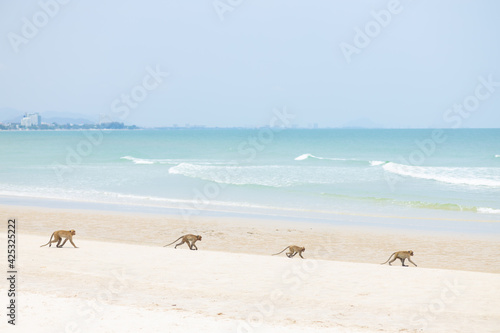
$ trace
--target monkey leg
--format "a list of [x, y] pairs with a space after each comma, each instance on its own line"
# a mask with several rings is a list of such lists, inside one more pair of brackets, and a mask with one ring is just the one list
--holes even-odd
[[390, 262], [389, 260], [389, 265], [393, 266], [392, 265], [392, 261], [393, 262], [397, 259], [399, 258], [395, 257], [394, 256], [394, 260], [393, 258]]
[[299, 255], [302, 259], [306, 259], [302, 256], [302, 252], [300, 252]]
[[406, 259], [407, 258], [398, 258], [401, 260], [403, 268], [404, 267], [408, 267], [409, 266], [404, 264], [404, 263]]
[[[181, 245], [185, 243], [185, 241], [181, 241], [180, 243], [175, 245], [174, 249], [178, 247], [177, 246]], [[189, 247], [189, 242], [188, 245]]]
[[193, 242], [191, 246], [193, 250], [194, 247], [194, 250], [198, 250], [198, 249], [194, 242]]
[[410, 262], [417, 267], [417, 265], [409, 258], [408, 257], [409, 262]]
[[52, 243], [54, 243], [60, 241], [60, 238], [56, 237], [55, 236], [53, 241], [52, 239], [49, 244], [49, 247], [51, 247]]
[[61, 248], [60, 244], [62, 240], [62, 238], [59, 238], [57, 243], [56, 246], [57, 247], [59, 248], [60, 246]]

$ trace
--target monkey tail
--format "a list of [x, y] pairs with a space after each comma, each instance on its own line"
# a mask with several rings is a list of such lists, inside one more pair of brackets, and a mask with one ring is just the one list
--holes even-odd
[[388, 259], [386, 259], [388, 260], [380, 265], [382, 265], [388, 262], [396, 252], [395, 252], [393, 253], [392, 253]]
[[43, 247], [49, 244], [50, 244], [51, 241], [55, 233], [54, 231], [50, 238], [48, 243], [44, 245], [39, 246], [42, 247]]
[[275, 254], [273, 254], [273, 256], [276, 255], [280, 254], [290, 247], [291, 246], [288, 246], [280, 252]]
[[180, 237], [171, 243], [163, 246], [164, 247], [171, 245], [176, 242], [184, 236], [182, 236]]

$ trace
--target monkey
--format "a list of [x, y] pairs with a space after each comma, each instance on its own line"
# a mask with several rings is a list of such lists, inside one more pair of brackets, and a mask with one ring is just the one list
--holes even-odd
[[[389, 258], [386, 262], [382, 263], [382, 265], [386, 263], [389, 261], [389, 265], [391, 265], [392, 262], [394, 262], [396, 259], [400, 259], [402, 263], [402, 266], [404, 266], [404, 267], [408, 267], [408, 265], [404, 265], [405, 260], [408, 259], [410, 263], [410, 262], [417, 267], [417, 265], [413, 262], [410, 257], [414, 255], [414, 252], [412, 250], [409, 250], [409, 251], [398, 251], [398, 252], [395, 252], [391, 254], [391, 256]], [[392, 257], [394, 255], [394, 258], [391, 261], [389, 261]]]
[[[53, 232], [53, 233], [50, 238], [48, 243], [41, 246], [39, 247], [42, 247], [48, 245], [51, 247], [51, 244], [57, 242], [56, 247], [61, 248], [64, 246], [68, 239], [75, 248], [77, 248], [72, 239], [72, 237], [76, 234], [75, 230], [72, 229], [68, 231], [64, 230], [60, 230]], [[64, 243], [60, 244], [63, 238], [65, 238]]]
[[301, 258], [304, 259], [306, 259], [302, 256], [302, 252], [306, 251], [305, 250], [305, 247], [302, 247], [294, 245], [290, 245], [280, 252], [272, 255], [277, 255], [288, 249], [289, 249], [289, 252], [285, 253], [286, 254], [288, 258], [292, 258], [298, 253]]
[[180, 239], [182, 238], [182, 241], [178, 244], [176, 244], [174, 248], [177, 248], [177, 246], [187, 243], [191, 251], [192, 250], [198, 250], [197, 246], [195, 245], [196, 241], [200, 241], [202, 240], [202, 236], [198, 235], [188, 234], [183, 236], [182, 236], [177, 239], [173, 242], [164, 246], [165, 247], [170, 245], [176, 242]]

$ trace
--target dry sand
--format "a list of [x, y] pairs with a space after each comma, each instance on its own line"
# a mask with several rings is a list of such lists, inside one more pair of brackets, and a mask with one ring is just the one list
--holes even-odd
[[[198, 332], [500, 332], [500, 262], [498, 258], [500, 243], [496, 237], [455, 235], [374, 228], [330, 227], [326, 225], [233, 218], [195, 218], [187, 222], [180, 218], [152, 215], [2, 206], [3, 231], [8, 218], [18, 218], [18, 325], [14, 329], [6, 323], [6, 316], [0, 323], [0, 331], [25, 332]], [[76, 230], [75, 242], [79, 248], [75, 250], [68, 242], [63, 249], [38, 247], [47, 242], [53, 230], [71, 228]], [[394, 250], [415, 250], [413, 259], [419, 267], [380, 266]], [[204, 239], [198, 244], [200, 251], [189, 251], [185, 245], [177, 249], [161, 247], [185, 233], [202, 234]], [[291, 244], [306, 246], [306, 260], [270, 255]], [[2, 304], [7, 304], [6, 283], [0, 289]], [[6, 233], [0, 233], [0, 247], [6, 249]], [[6, 251], [1, 251], [0, 260], [6, 264]]]

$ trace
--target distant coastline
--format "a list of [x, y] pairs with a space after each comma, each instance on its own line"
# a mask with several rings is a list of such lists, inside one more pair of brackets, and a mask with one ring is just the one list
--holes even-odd
[[[269, 126], [242, 127], [240, 126], [229, 127], [193, 126], [172, 126], [150, 127], [140, 127], [136, 125], [126, 125], [122, 123], [85, 124], [66, 124], [62, 125], [58, 124], [43, 124], [39, 126], [24, 127], [17, 123], [0, 123], [0, 131], [50, 131], [93, 130], [229, 130], [239, 129], [244, 130], [256, 130], [270, 128]], [[420, 128], [382, 128], [346, 127], [323, 127], [319, 128], [301, 127], [291, 127], [287, 128], [279, 128], [285, 130], [310, 130], [314, 131], [335, 130], [365, 130], [382, 131], [386, 130], [395, 131], [399, 131], [442, 130], [451, 131], [484, 130], [496, 130], [500, 129], [496, 127], [484, 128], [442, 128], [438, 127]]]
[[44, 130], [125, 130], [133, 130], [140, 129], [140, 127], [133, 125], [124, 125], [123, 123], [115, 122], [109, 122], [111, 123], [91, 124], [64, 124], [62, 125], [54, 123], [52, 124], [44, 124], [26, 127], [20, 125], [20, 123], [0, 124], [0, 130], [7, 131], [33, 131]]

